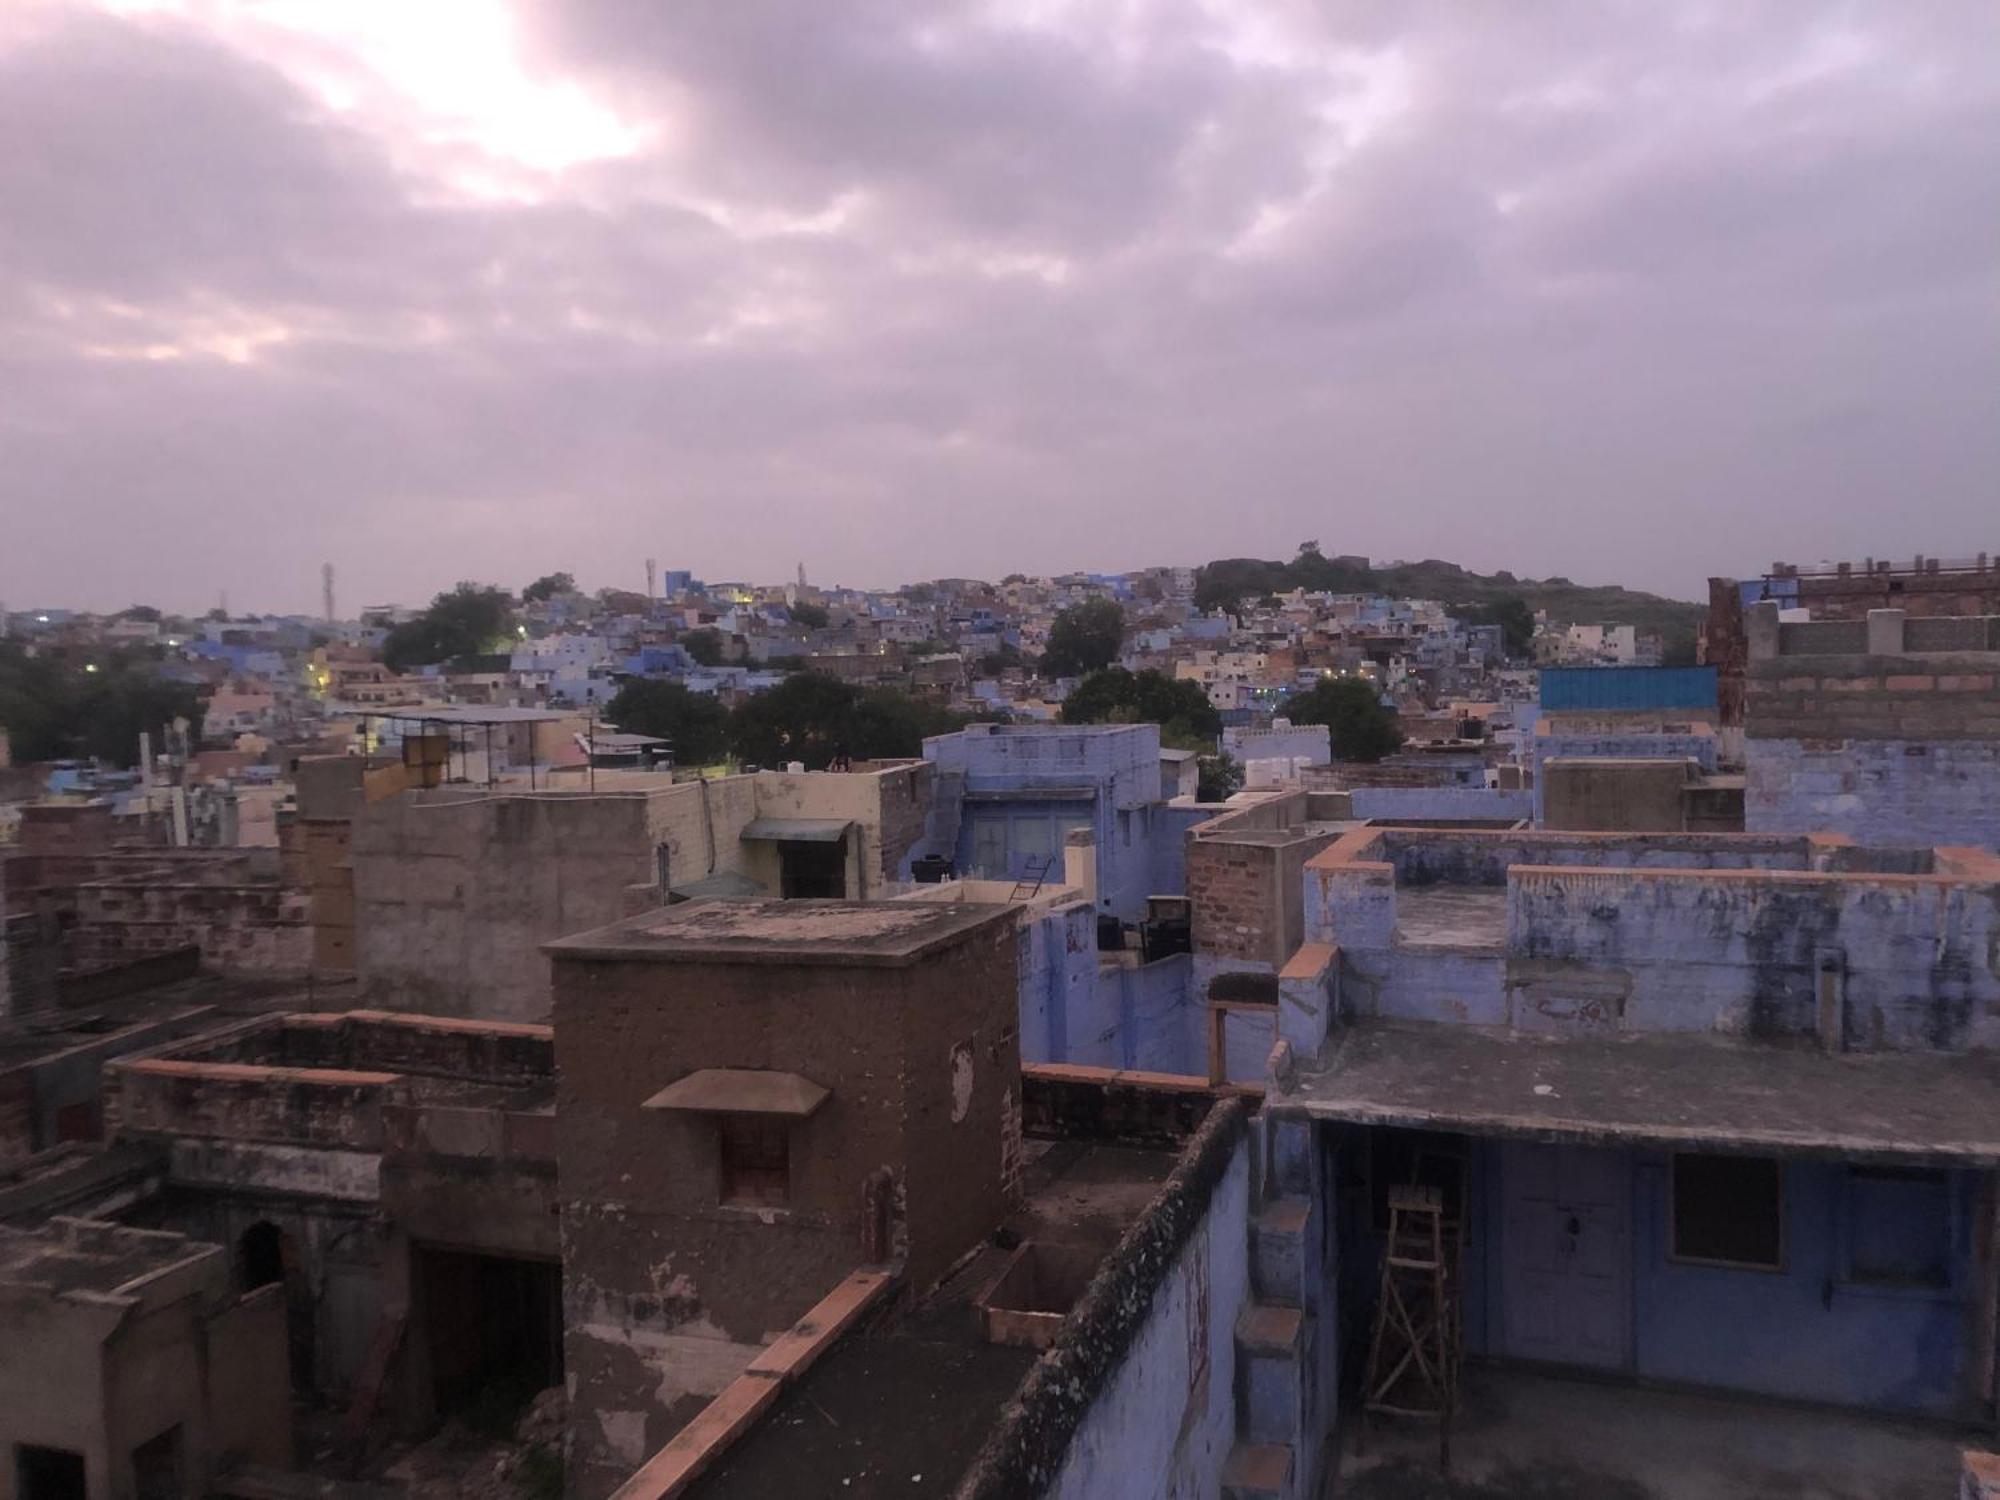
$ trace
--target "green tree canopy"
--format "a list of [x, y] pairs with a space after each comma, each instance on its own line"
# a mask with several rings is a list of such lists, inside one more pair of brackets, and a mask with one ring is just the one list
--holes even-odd
[[725, 645], [721, 633], [714, 628], [704, 627], [680, 635], [679, 643], [699, 666], [714, 667], [721, 665], [724, 659]]
[[382, 650], [382, 661], [394, 670], [446, 662], [461, 657], [497, 651], [507, 647], [512, 626], [512, 601], [505, 589], [463, 581], [452, 590], [437, 595], [423, 614], [390, 630]]
[[1172, 679], [1151, 668], [1135, 674], [1122, 667], [1109, 667], [1086, 676], [1064, 701], [1060, 717], [1063, 723], [1155, 723], [1161, 727], [1162, 743], [1182, 748], [1211, 748], [1222, 727], [1220, 717], [1197, 682]]
[[575, 593], [576, 583], [573, 575], [565, 570], [544, 575], [531, 583], [522, 590], [521, 597], [524, 604], [545, 601], [558, 595]]
[[743, 762], [773, 769], [796, 759], [812, 770], [824, 769], [838, 759], [860, 760], [911, 757], [921, 754], [923, 737], [963, 728], [963, 717], [891, 689], [866, 690], [808, 671], [746, 701], [732, 715], [729, 734], [736, 753]]
[[818, 629], [826, 627], [829, 621], [828, 611], [822, 606], [801, 601], [788, 606], [788, 612], [793, 622], [809, 629]]
[[155, 660], [143, 653], [121, 653], [87, 663], [45, 654], [30, 656], [17, 644], [0, 641], [0, 728], [7, 729], [12, 757], [24, 763], [64, 758], [91, 758], [122, 768], [137, 764], [140, 733], [151, 733], [156, 749], [164, 745], [164, 730], [175, 718], [187, 718], [193, 735], [198, 737], [204, 710], [194, 687], [160, 678]]
[[1109, 666], [1117, 661], [1122, 646], [1124, 630], [1124, 612], [1114, 600], [1093, 599], [1059, 612], [1053, 622], [1040, 668], [1044, 674], [1053, 677], [1080, 676]]
[[1226, 753], [1198, 757], [1198, 771], [1197, 800], [1203, 803], [1222, 802], [1242, 788], [1244, 777], [1242, 765]]
[[1335, 760], [1375, 762], [1401, 747], [1403, 737], [1396, 715], [1382, 706], [1379, 689], [1366, 678], [1324, 678], [1309, 690], [1293, 695], [1285, 704], [1284, 715], [1297, 724], [1323, 724], [1329, 727], [1332, 753]]
[[675, 761], [684, 766], [710, 765], [724, 758], [728, 748], [728, 711], [711, 695], [693, 691], [678, 682], [634, 679], [623, 684], [606, 706], [605, 717], [623, 732], [657, 736], [672, 740]]

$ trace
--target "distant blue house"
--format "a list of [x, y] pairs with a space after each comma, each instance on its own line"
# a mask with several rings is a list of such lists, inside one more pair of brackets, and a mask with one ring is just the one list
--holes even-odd
[[1179, 893], [1157, 887], [1156, 840], [1177, 839], [1183, 830], [1163, 816], [1159, 730], [1156, 725], [975, 725], [961, 732], [925, 740], [923, 756], [938, 767], [939, 782], [928, 850], [950, 858], [961, 875], [1016, 881], [1046, 869], [1050, 882], [1062, 880], [1064, 847], [1071, 832], [1088, 830], [1095, 843], [1099, 910], [1131, 921], [1144, 915], [1147, 895]]

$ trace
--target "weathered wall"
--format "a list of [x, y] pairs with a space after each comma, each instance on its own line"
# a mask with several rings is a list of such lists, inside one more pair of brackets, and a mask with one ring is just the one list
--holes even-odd
[[1798, 872], [1587, 872], [1516, 868], [1509, 881], [1508, 981], [1514, 1025], [1672, 1031], [1718, 1031], [1761, 1038], [1814, 1036], [1822, 969], [1845, 990], [1845, 1045], [1855, 1049], [1961, 1048], [2000, 1044], [2000, 908], [1992, 890], [1925, 876], [1820, 876]]
[[266, 884], [144, 882], [85, 884], [75, 892], [76, 925], [71, 934], [73, 966], [88, 969], [193, 945], [200, 947], [204, 966], [220, 971], [302, 973], [312, 965], [312, 937], [308, 898], [304, 892]]
[[1096, 1066], [1198, 1076], [1205, 1072], [1201, 1025], [1190, 954], [1175, 954], [1144, 964], [1107, 963], [1097, 968], [1094, 1002], [1082, 1025], [1071, 1026], [1071, 1056], [1053, 1060]]
[[1102, 1061], [1116, 1041], [1104, 1023], [1097, 996], [1098, 976], [1095, 911], [1090, 902], [1079, 899], [1047, 908], [1024, 911], [1018, 923], [1015, 961], [1020, 978], [1020, 1045], [1023, 1062]]
[[[2000, 1041], [2000, 911], [1990, 879], [1958, 861], [1934, 874], [1818, 873], [1803, 869], [1740, 869], [1762, 847], [1773, 862], [1805, 863], [1859, 851], [1743, 836], [1713, 840], [1703, 865], [1702, 840], [1674, 837], [1544, 839], [1386, 833], [1344, 845], [1314, 868], [1307, 920], [1313, 942], [1339, 946], [1342, 1004], [1351, 1014], [1568, 1031], [1599, 1029], [1713, 1031], [1760, 1038], [1817, 1037], [1820, 992], [1830, 985], [1844, 998], [1843, 1044], [1850, 1048], [1962, 1048]], [[1505, 884], [1505, 933], [1418, 944], [1398, 931], [1399, 888], [1438, 882], [1472, 888]]]
[[517, 1021], [545, 1021], [549, 1014], [548, 964], [538, 947], [544, 941], [611, 922], [629, 911], [633, 887], [651, 887], [657, 872], [645, 794], [468, 796], [411, 793], [369, 804], [355, 819], [351, 855], [355, 881], [356, 961], [365, 999], [384, 1009]]
[[1714, 772], [1718, 763], [1717, 743], [1713, 732], [1705, 726], [1685, 732], [1651, 730], [1639, 732], [1537, 733], [1531, 742], [1534, 774], [1534, 820], [1539, 824], [1548, 824], [1546, 763], [1552, 760], [1625, 759], [1693, 761], [1705, 772]]
[[1839, 832], [1870, 842], [1967, 844], [2000, 849], [2000, 617], [1910, 618], [1904, 609], [1875, 609], [1863, 619], [1780, 624], [1771, 605], [1750, 610], [1746, 700], [1746, 826], [1754, 830]]
[[955, 1492], [960, 1500], [1001, 1500], [1035, 1493], [1073, 1500], [1101, 1496], [1203, 1496], [1219, 1494], [1222, 1468], [1237, 1433], [1235, 1318], [1249, 1297], [1250, 1154], [1239, 1100], [1214, 1107], [1159, 1197], [1107, 1260]]
[[[913, 1283], [923, 1284], [1000, 1220], [1009, 1191], [1006, 1162], [1018, 1163], [1018, 995], [1015, 915], [997, 908], [991, 920], [908, 968], [562, 959], [557, 973], [558, 1139], [562, 1209], [566, 1365], [581, 1418], [572, 1428], [571, 1479], [580, 1495], [602, 1494], [653, 1452], [756, 1354], [862, 1260], [865, 1183], [884, 1166], [893, 1172]], [[713, 1116], [642, 1110], [643, 1100], [701, 1067], [795, 1071], [832, 1091], [822, 1108], [790, 1129], [790, 1200], [784, 1208], [747, 1208], [719, 1202], [717, 1135]], [[954, 1095], [954, 1077], [970, 1082], [962, 1098]]]
[[1688, 825], [1687, 795], [1691, 764], [1683, 759], [1544, 758], [1537, 770], [1538, 825], [1553, 830], [1656, 832], [1680, 831]]
[[1350, 795], [1353, 818], [1388, 823], [1403, 821], [1521, 821], [1533, 816], [1535, 797], [1531, 791], [1476, 787], [1440, 786], [1355, 788]]
[[670, 882], [676, 887], [684, 887], [716, 874], [746, 873], [745, 862], [751, 851], [741, 840], [742, 829], [758, 815], [755, 776], [734, 776], [679, 783], [648, 796], [646, 807], [647, 844], [667, 849]]
[[[1848, 1168], [1835, 1162], [1789, 1161], [1783, 1166], [1784, 1267], [1775, 1271], [1686, 1263], [1671, 1259], [1670, 1159], [1653, 1153], [1605, 1153], [1618, 1158], [1631, 1183], [1630, 1237], [1626, 1247], [1632, 1292], [1632, 1374], [1651, 1379], [1876, 1410], [1964, 1418], [1977, 1409], [1977, 1338], [1976, 1173], [1952, 1174], [1951, 1284], [1936, 1288], [1888, 1287], [1855, 1281], [1847, 1268]], [[1474, 1353], [1506, 1354], [1506, 1280], [1511, 1270], [1502, 1251], [1505, 1151], [1483, 1142], [1476, 1150], [1476, 1191], [1485, 1210], [1472, 1216], [1479, 1230], [1468, 1265], [1467, 1342]]]
[[[1096, 793], [1093, 802], [1049, 800], [1041, 816], [1087, 818], [1096, 837], [1099, 907], [1130, 920], [1142, 916], [1154, 873], [1153, 840], [1161, 834], [1158, 727], [1151, 725], [1124, 726], [982, 726], [925, 740], [924, 753], [941, 774], [962, 777], [967, 792], [1022, 794], [1088, 787]], [[941, 850], [966, 871], [974, 869], [975, 827], [979, 820], [1020, 816], [1020, 805], [973, 801], [965, 804], [954, 850]], [[1018, 877], [1025, 862], [1017, 857], [1006, 874]], [[1063, 842], [1058, 836], [1049, 847], [1059, 861]]]
[[1092, 1404], [1046, 1494], [1057, 1500], [1093, 1500], [1104, 1495], [1206, 1495], [1218, 1493], [1222, 1468], [1235, 1437], [1235, 1321], [1248, 1296], [1249, 1152], [1242, 1142], [1198, 1226], [1153, 1294], [1145, 1319], [1117, 1371]]

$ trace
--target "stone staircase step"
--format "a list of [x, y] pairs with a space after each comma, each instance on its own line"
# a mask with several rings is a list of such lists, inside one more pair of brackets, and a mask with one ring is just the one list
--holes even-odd
[[1239, 1349], [1255, 1354], [1291, 1359], [1298, 1354], [1304, 1314], [1296, 1307], [1258, 1303], [1252, 1303], [1243, 1308], [1237, 1320], [1235, 1334]]
[[1222, 1500], [1284, 1500], [1289, 1491], [1293, 1465], [1293, 1449], [1285, 1444], [1239, 1444], [1233, 1447], [1225, 1462], [1222, 1478]]
[[1286, 1197], [1272, 1200], [1257, 1214], [1251, 1229], [1252, 1288], [1262, 1302], [1293, 1306], [1301, 1305], [1305, 1258], [1305, 1235], [1309, 1219], [1309, 1205], [1306, 1199]]

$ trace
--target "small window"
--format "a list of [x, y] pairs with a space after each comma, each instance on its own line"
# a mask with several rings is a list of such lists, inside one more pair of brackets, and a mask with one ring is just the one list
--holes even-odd
[[1776, 1159], [1717, 1155], [1677, 1155], [1673, 1160], [1672, 1205], [1672, 1254], [1674, 1259], [1767, 1270], [1783, 1268], [1781, 1165]]
[[789, 1123], [784, 1119], [758, 1115], [718, 1115], [720, 1157], [719, 1198], [725, 1204], [765, 1207], [784, 1206], [789, 1200]]
[[1847, 1220], [1849, 1271], [1853, 1281], [1880, 1285], [1940, 1289], [1950, 1286], [1951, 1211], [1948, 1176], [1942, 1170], [1851, 1168], [1848, 1181]]

